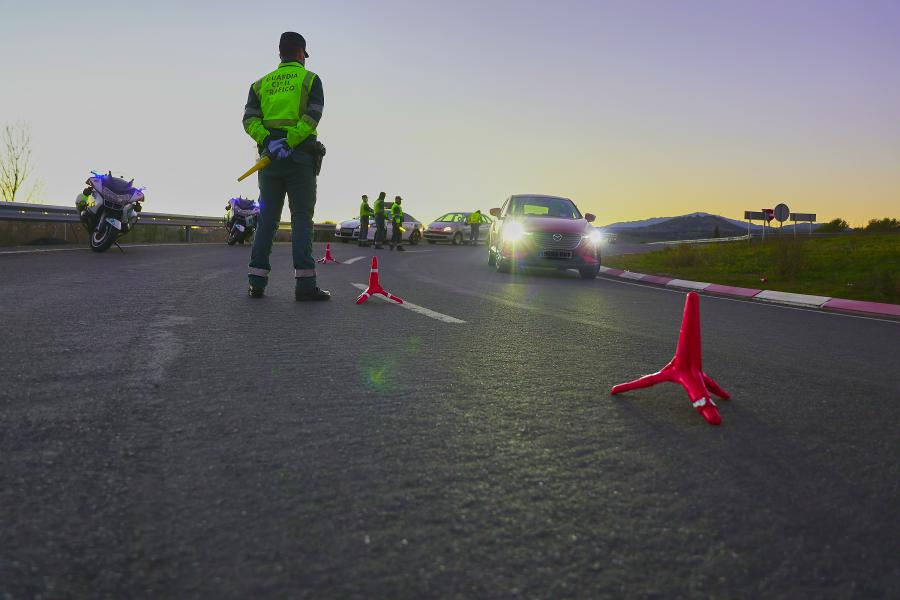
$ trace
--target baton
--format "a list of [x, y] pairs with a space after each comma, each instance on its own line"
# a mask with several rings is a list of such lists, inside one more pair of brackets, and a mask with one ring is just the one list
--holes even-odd
[[271, 158], [267, 155], [262, 155], [258, 160], [253, 167], [252, 167], [237, 179], [238, 183], [242, 181], [254, 173], [266, 167], [271, 163]]

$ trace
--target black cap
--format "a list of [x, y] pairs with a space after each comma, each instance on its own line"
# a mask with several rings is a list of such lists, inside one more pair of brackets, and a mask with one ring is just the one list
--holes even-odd
[[306, 42], [303, 36], [295, 32], [285, 32], [280, 36], [279, 50], [282, 55], [295, 53], [298, 50], [302, 49], [308, 58], [309, 54], [306, 51]]

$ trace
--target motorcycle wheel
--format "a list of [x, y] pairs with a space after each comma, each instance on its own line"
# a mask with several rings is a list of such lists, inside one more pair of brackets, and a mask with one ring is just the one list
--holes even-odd
[[237, 242], [239, 233], [236, 229], [232, 229], [229, 234], [228, 238], [227, 239], [227, 243], [229, 246], [233, 246]]
[[110, 248], [116, 238], [116, 229], [112, 226], [103, 220], [96, 229], [91, 232], [90, 243], [92, 250], [96, 252], [103, 252]]

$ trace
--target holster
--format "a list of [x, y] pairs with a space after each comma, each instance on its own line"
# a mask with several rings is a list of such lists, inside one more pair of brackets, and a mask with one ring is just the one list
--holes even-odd
[[318, 176], [321, 170], [323, 159], [326, 153], [326, 146], [317, 140], [313, 142], [303, 142], [304, 149], [310, 153], [313, 159], [314, 170], [316, 175]]

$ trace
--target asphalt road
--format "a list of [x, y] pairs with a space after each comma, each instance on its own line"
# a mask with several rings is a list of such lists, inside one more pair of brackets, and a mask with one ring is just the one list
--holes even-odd
[[674, 350], [685, 295], [614, 280], [581, 281], [572, 273], [502, 275], [487, 268], [484, 248], [419, 246], [402, 255], [380, 250], [382, 284], [407, 301], [466, 323], [454, 323], [375, 300], [354, 305], [372, 253], [337, 243], [337, 258], [365, 257], [351, 264], [320, 266], [319, 282], [335, 294], [332, 303], [294, 303], [289, 246], [276, 246], [270, 296], [258, 302], [245, 297], [247, 248], [213, 245], [140, 247], [98, 255], [85, 251], [0, 255], [0, 365], [0, 598], [213, 598], [380, 597], [895, 598], [900, 596], [900, 435], [900, 323], [707, 297], [700, 298], [705, 368], [734, 398], [720, 404], [724, 425], [712, 428], [694, 411], [682, 389], [668, 385], [611, 398], [609, 387], [663, 366]]

